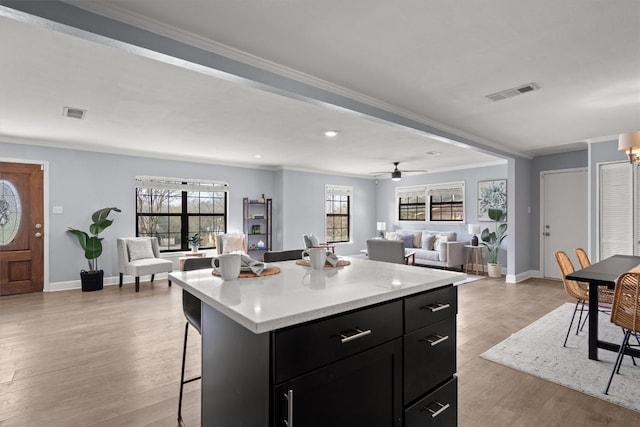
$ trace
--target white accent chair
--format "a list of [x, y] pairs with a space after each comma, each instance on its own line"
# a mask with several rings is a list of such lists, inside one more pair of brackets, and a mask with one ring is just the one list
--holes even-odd
[[242, 252], [247, 254], [248, 249], [248, 245], [247, 238], [246, 234], [240, 233], [229, 233], [227, 234], [221, 234], [217, 235], [216, 243], [217, 249], [217, 253], [220, 254], [234, 252]]
[[[135, 291], [139, 293], [140, 276], [147, 275], [151, 275], [151, 282], [153, 282], [156, 273], [172, 272], [173, 268], [173, 262], [160, 257], [158, 241], [156, 237], [136, 237], [134, 238], [117, 238], [117, 248], [119, 268], [119, 287], [123, 286], [123, 275], [127, 274], [135, 277]], [[171, 286], [171, 280], [167, 283]]]
[[318, 237], [312, 234], [303, 234], [302, 239], [305, 249], [308, 249], [312, 247], [324, 247], [331, 251], [335, 254], [335, 245], [327, 243], [320, 243]]

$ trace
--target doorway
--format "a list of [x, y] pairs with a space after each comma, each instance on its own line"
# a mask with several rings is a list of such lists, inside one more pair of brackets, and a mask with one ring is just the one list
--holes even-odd
[[555, 251], [564, 251], [577, 263], [575, 249], [581, 247], [588, 251], [588, 174], [586, 169], [571, 169], [573, 170], [554, 171], [546, 172], [541, 175], [541, 246], [541, 271], [545, 278], [562, 279], [561, 273], [554, 255]]
[[40, 164], [32, 164], [0, 162], [0, 296], [43, 291], [44, 282], [44, 167]]

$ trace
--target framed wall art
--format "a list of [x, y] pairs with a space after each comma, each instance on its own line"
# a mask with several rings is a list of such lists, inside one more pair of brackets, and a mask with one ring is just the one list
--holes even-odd
[[478, 181], [478, 221], [492, 221], [488, 216], [488, 209], [493, 208], [500, 209], [506, 213], [507, 209], [507, 179], [496, 179], [498, 180]]

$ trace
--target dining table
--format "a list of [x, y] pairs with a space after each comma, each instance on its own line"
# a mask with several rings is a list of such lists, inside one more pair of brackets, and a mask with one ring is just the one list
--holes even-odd
[[[606, 286], [610, 289], [615, 289], [617, 279], [620, 275], [637, 267], [640, 266], [640, 256], [622, 255], [614, 255], [610, 257], [567, 275], [565, 279], [588, 283], [589, 291], [588, 311], [589, 315], [588, 325], [589, 329], [588, 334], [588, 358], [594, 360], [598, 360], [598, 348], [619, 352], [620, 344], [604, 341], [598, 339], [598, 286]], [[640, 350], [636, 349], [627, 349], [624, 353], [636, 357], [640, 357]]]

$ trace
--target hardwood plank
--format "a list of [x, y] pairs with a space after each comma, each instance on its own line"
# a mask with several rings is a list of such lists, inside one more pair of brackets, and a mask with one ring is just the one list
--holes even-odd
[[[23, 426], [176, 426], [177, 406], [184, 320], [180, 287], [167, 288], [166, 281], [159, 280], [152, 284], [144, 281], [138, 294], [130, 287], [108, 286], [97, 292], [69, 291], [8, 296], [0, 298], [0, 424], [4, 427]], [[479, 355], [515, 332], [567, 301], [562, 284], [554, 281], [530, 280], [520, 284], [507, 284], [496, 279], [483, 279], [459, 287], [458, 341], [459, 421], [460, 427], [487, 426], [536, 426], [595, 425], [602, 426], [633, 425], [640, 414], [482, 359]], [[199, 381], [185, 386], [183, 414], [188, 427], [200, 425]], [[196, 375], [200, 366], [200, 345], [198, 334], [192, 329], [188, 347], [187, 376]]]

